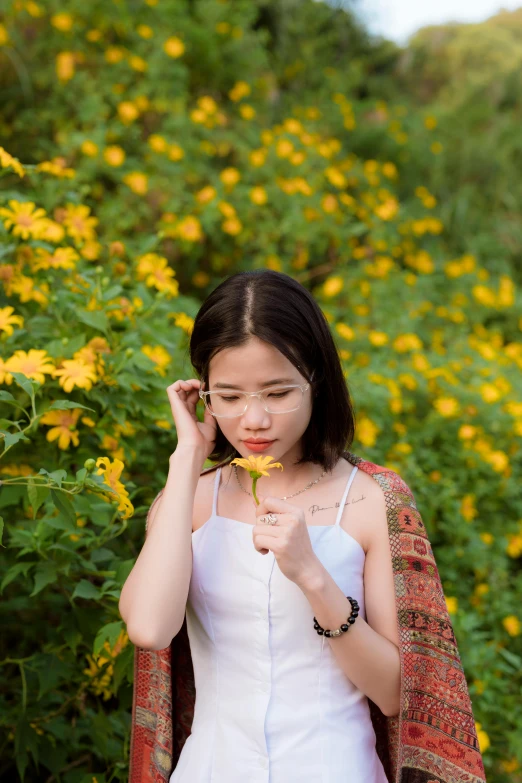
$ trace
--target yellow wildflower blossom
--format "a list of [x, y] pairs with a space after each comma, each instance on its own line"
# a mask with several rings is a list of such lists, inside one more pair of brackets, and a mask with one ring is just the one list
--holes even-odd
[[518, 617], [514, 615], [510, 615], [503, 618], [502, 623], [504, 627], [510, 636], [516, 636], [520, 635], [521, 631], [521, 623]]
[[125, 152], [120, 146], [116, 145], [111, 145], [106, 147], [104, 151], [103, 156], [106, 162], [110, 165], [114, 167], [118, 167], [122, 165], [125, 159]]
[[51, 357], [48, 356], [46, 350], [41, 350], [31, 349], [27, 352], [21, 349], [16, 351], [6, 362], [4, 366], [7, 371], [21, 373], [27, 377], [33, 379], [41, 384], [45, 383], [45, 374], [53, 375], [55, 370]]
[[241, 175], [237, 169], [233, 167], [229, 167], [220, 172], [220, 178], [225, 185], [232, 187], [241, 179]]
[[330, 298], [337, 295], [342, 290], [344, 286], [344, 282], [342, 276], [332, 276], [325, 281], [323, 285], [323, 292], [324, 296]]
[[59, 384], [67, 393], [71, 392], [73, 388], [82, 388], [89, 391], [97, 380], [95, 369], [92, 364], [86, 364], [83, 360], [75, 359], [69, 360], [65, 359], [57, 369], [55, 369], [53, 375], [59, 379]]
[[99, 223], [98, 218], [90, 216], [90, 207], [83, 205], [76, 205], [69, 202], [65, 209], [63, 222], [66, 227], [67, 233], [76, 241], [88, 242], [96, 238], [94, 227]]
[[0, 308], [0, 331], [4, 331], [7, 336], [11, 336], [13, 333], [13, 325], [17, 325], [22, 328], [24, 324], [24, 318], [19, 315], [13, 315], [15, 309], [11, 306]]
[[2, 147], [0, 147], [0, 166], [3, 168], [12, 168], [21, 178], [25, 176], [25, 170], [19, 160], [11, 155]]
[[65, 51], [58, 54], [55, 59], [56, 74], [60, 82], [64, 83], [71, 80], [75, 74], [75, 66], [76, 58], [74, 52], [69, 51]]
[[235, 102], [240, 101], [244, 97], [250, 94], [251, 90], [250, 85], [244, 81], [238, 81], [229, 92], [228, 95], [231, 100]]
[[135, 193], [139, 195], [145, 195], [148, 191], [148, 175], [142, 172], [134, 171], [135, 172], [130, 172], [123, 177], [123, 182]]
[[256, 186], [250, 190], [249, 195], [252, 202], [258, 205], [263, 205], [267, 203], [268, 197], [265, 188], [260, 186]]
[[99, 457], [96, 462], [98, 468], [97, 475], [103, 475], [104, 483], [108, 485], [117, 495], [119, 501], [118, 510], [123, 512], [123, 518], [126, 519], [130, 517], [134, 511], [134, 509], [128, 497], [128, 492], [119, 480], [124, 467], [124, 463], [116, 457], [112, 462], [106, 457]]
[[70, 409], [66, 410], [51, 410], [44, 413], [39, 422], [43, 424], [55, 425], [46, 433], [46, 438], [50, 443], [58, 439], [58, 447], [63, 450], [68, 449], [72, 441], [75, 447], [79, 445], [79, 439], [76, 427], [78, 419], [82, 412], [82, 409]]
[[445, 599], [447, 608], [449, 613], [452, 614], [456, 614], [458, 610], [458, 599], [455, 597], [449, 597], [448, 595]]
[[45, 209], [37, 208], [34, 202], [20, 202], [12, 198], [8, 202], [9, 208], [0, 208], [0, 216], [4, 217], [4, 227], [8, 229], [12, 228], [12, 232], [14, 236], [19, 236], [24, 240], [30, 237], [34, 238], [38, 238], [38, 232], [43, 227], [42, 220], [46, 214]]
[[148, 356], [156, 365], [155, 369], [163, 378], [166, 374], [166, 367], [171, 364], [172, 358], [166, 349], [160, 345], [153, 346], [149, 345], [144, 345], [141, 349], [142, 353]]
[[167, 39], [162, 47], [167, 55], [173, 58], [178, 58], [182, 56], [185, 51], [185, 46], [183, 42], [180, 38], [174, 36]]

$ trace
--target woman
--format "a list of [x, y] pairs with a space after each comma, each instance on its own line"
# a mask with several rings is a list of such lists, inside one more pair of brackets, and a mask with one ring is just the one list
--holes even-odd
[[[265, 270], [233, 274], [214, 290], [199, 310], [190, 340], [191, 361], [200, 379], [178, 380], [167, 389], [179, 440], [171, 459], [167, 483], [148, 511], [146, 540], [121, 594], [120, 610], [136, 649], [132, 725], [130, 783], [229, 783], [251, 781], [278, 783], [485, 782], [468, 690], [432, 550], [410, 489], [395, 472], [361, 459], [347, 450], [355, 437], [354, 412], [331, 332], [318, 304], [304, 287], [285, 274]], [[283, 466], [258, 479], [259, 507], [253, 500], [249, 473], [234, 460], [253, 454], [268, 457]], [[195, 414], [199, 397], [206, 402], [203, 422]], [[219, 464], [202, 472], [206, 459]], [[255, 447], [249, 439], [269, 441]]]

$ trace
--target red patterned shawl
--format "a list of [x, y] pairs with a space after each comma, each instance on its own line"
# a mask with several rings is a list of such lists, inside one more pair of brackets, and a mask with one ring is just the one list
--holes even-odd
[[[345, 459], [374, 478], [384, 492], [393, 569], [400, 645], [401, 677], [400, 715], [388, 717], [369, 699], [370, 712], [377, 740], [376, 749], [390, 783], [485, 783], [485, 776], [468, 689], [433, 552], [412, 492], [397, 473], [345, 451]], [[129, 783], [168, 783], [192, 726], [195, 697], [194, 675], [185, 619], [182, 628], [167, 648], [156, 652], [135, 647], [133, 700], [132, 707]]]

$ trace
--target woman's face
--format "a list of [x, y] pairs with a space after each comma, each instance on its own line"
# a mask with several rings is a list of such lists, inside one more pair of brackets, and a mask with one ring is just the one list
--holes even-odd
[[[247, 409], [243, 414], [234, 418], [217, 418], [217, 423], [227, 440], [235, 447], [242, 457], [246, 457], [250, 454], [269, 455], [279, 462], [284, 455], [291, 456], [292, 460], [300, 458], [300, 440], [307, 428], [312, 410], [312, 385], [304, 393], [301, 405], [298, 409], [285, 413], [270, 413], [265, 410], [261, 401], [255, 397], [249, 397]], [[240, 347], [221, 350], [211, 361], [209, 371], [209, 391], [216, 390], [216, 384], [228, 384], [231, 395], [234, 391], [261, 391], [276, 379], [286, 379], [277, 385], [294, 384], [306, 384], [307, 380], [282, 353], [273, 346], [253, 337], [250, 342]], [[266, 451], [254, 452], [244, 440], [260, 438], [275, 441]]]

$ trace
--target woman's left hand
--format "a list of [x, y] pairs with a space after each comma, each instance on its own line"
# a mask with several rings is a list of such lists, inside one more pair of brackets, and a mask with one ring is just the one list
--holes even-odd
[[281, 499], [269, 496], [263, 497], [258, 494], [260, 502], [256, 507], [256, 518], [272, 513], [277, 514], [277, 523], [273, 525], [260, 521], [253, 526], [253, 539], [255, 548], [263, 554], [273, 551], [281, 571], [286, 577], [300, 586], [304, 586], [310, 583], [323, 567], [313, 550], [303, 510]]

